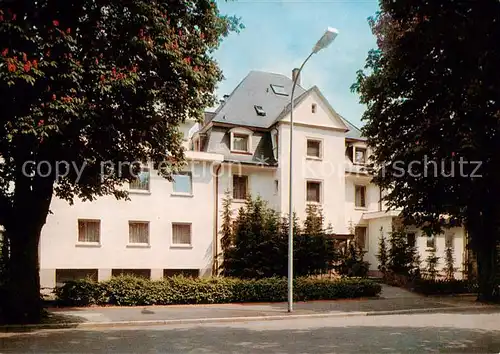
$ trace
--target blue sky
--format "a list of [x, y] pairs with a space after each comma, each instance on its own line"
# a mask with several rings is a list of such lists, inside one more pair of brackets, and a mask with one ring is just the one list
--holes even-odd
[[378, 8], [378, 0], [312, 1], [235, 0], [235, 1], [218, 1], [220, 13], [239, 16], [246, 27], [240, 34], [232, 34], [225, 39], [215, 56], [224, 73], [225, 80], [219, 84], [218, 96], [229, 94], [244, 77], [252, 70], [260, 70], [284, 74], [290, 76], [293, 68], [301, 64], [328, 26], [337, 28], [340, 34], [328, 48], [314, 55], [302, 71], [302, 86], [309, 88], [314, 85], [318, 86], [335, 110], [355, 125], [360, 126], [364, 106], [360, 105], [358, 96], [350, 92], [350, 86], [355, 80], [355, 72], [363, 67], [368, 51], [375, 46], [375, 40], [368, 25], [367, 18], [375, 14]]

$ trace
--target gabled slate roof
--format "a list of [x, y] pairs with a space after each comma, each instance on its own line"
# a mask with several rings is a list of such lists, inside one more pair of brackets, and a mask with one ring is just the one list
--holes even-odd
[[[275, 120], [289, 102], [293, 83], [291, 79], [283, 75], [258, 71], [251, 71], [240, 83], [226, 100], [218, 109], [211, 122], [229, 123], [241, 126], [264, 128], [269, 128], [275, 121]], [[288, 95], [277, 95], [270, 86], [275, 85], [283, 86]], [[266, 113], [266, 116], [259, 116], [253, 106], [261, 106]], [[297, 85], [295, 91], [295, 98], [306, 92], [301, 86]]]
[[[262, 128], [266, 129], [272, 126], [286, 115], [290, 109], [290, 99], [293, 83], [292, 79], [284, 75], [280, 74], [258, 71], [251, 71], [239, 84], [222, 104], [215, 111], [205, 115], [205, 124], [210, 122], [219, 123], [228, 123], [239, 126]], [[341, 116], [332, 107], [331, 109], [333, 114], [343, 121], [349, 130], [346, 134], [346, 138], [365, 140], [361, 135], [360, 130]], [[295, 93], [294, 104], [298, 104], [311, 92], [315, 90], [322, 96], [318, 88], [315, 86], [308, 90], [306, 90], [298, 84], [295, 89]], [[279, 95], [274, 92], [271, 85], [277, 85], [282, 86], [288, 95]], [[261, 107], [266, 112], [265, 116], [258, 115], [255, 109], [256, 105]]]

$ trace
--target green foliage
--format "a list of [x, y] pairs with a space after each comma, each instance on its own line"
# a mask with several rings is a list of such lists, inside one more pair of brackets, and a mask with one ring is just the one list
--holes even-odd
[[389, 247], [387, 267], [393, 273], [401, 275], [409, 275], [413, 267], [414, 257], [414, 250], [408, 245], [406, 231], [404, 227], [400, 225], [393, 225], [390, 233], [389, 242]]
[[[227, 214], [230, 208], [229, 199], [225, 199], [222, 214], [224, 220], [222, 227], [223, 237], [229, 235], [231, 242], [223, 242], [223, 261], [221, 267], [222, 274], [225, 276], [252, 279], [287, 275], [288, 237], [289, 228], [288, 223], [288, 218], [281, 218], [260, 198], [253, 199], [249, 197], [244, 207], [241, 207], [235, 219], [231, 221]], [[296, 216], [293, 217], [294, 227], [294, 275], [298, 277], [328, 273], [332, 269], [337, 256], [334, 242], [330, 236], [328, 228], [324, 228], [323, 222], [324, 218], [321, 209], [316, 206], [309, 206], [303, 228], [299, 227], [299, 222]]]
[[[10, 322], [30, 322], [39, 320], [38, 243], [41, 229], [45, 222], [53, 194], [71, 203], [76, 198], [93, 201], [97, 196], [112, 195], [118, 198], [126, 198], [127, 194], [121, 187], [124, 182], [131, 181], [140, 168], [138, 161], [153, 162], [161, 176], [170, 178], [172, 172], [180, 168], [184, 160], [180, 125], [188, 117], [202, 120], [205, 108], [214, 105], [216, 84], [222, 79], [222, 72], [212, 55], [224, 37], [242, 27], [238, 19], [220, 14], [214, 0], [202, 0], [193, 2], [136, 0], [121, 2], [107, 0], [57, 1], [0, 1], [0, 174], [0, 225], [4, 225], [11, 249], [7, 278], [9, 295], [5, 308]], [[42, 161], [43, 170], [36, 169]]]
[[445, 280], [419, 279], [412, 283], [412, 290], [415, 292], [426, 295], [445, 295], [460, 294], [477, 293], [478, 288], [476, 283], [465, 280]]
[[364, 254], [366, 253], [358, 244], [355, 239], [353, 240], [346, 245], [340, 248], [340, 253], [339, 260], [335, 268], [340, 275], [350, 277], [365, 277], [369, 270], [369, 263], [363, 260]]
[[387, 271], [387, 266], [389, 258], [387, 246], [386, 239], [383, 228], [382, 226], [380, 229], [380, 234], [378, 246], [378, 251], [377, 258], [379, 262], [378, 269], [383, 273]]
[[[127, 276], [120, 276], [101, 283], [88, 279], [68, 282], [56, 290], [57, 302], [63, 306], [82, 306], [111, 304], [121, 306], [165, 305], [178, 304], [204, 304], [242, 302], [281, 302], [287, 299], [287, 278], [242, 279], [218, 277], [214, 278], [187, 278], [180, 276], [155, 281]], [[364, 279], [347, 279], [341, 280], [298, 278], [294, 281], [294, 289], [295, 301], [318, 300], [329, 300], [347, 298], [372, 297], [378, 295], [381, 291], [380, 284]]]
[[439, 258], [436, 254], [436, 248], [432, 248], [428, 250], [428, 255], [426, 259], [426, 262], [425, 277], [430, 280], [434, 280], [438, 277], [439, 273], [438, 267], [440, 256]]
[[496, 64], [500, 55], [500, 24], [498, 17], [500, 2], [496, 0], [478, 2], [403, 0], [380, 0], [380, 10], [370, 23], [378, 48], [369, 52], [364, 70], [358, 72], [357, 82], [351, 88], [360, 94], [361, 102], [368, 107], [363, 116], [363, 133], [372, 149], [372, 160], [376, 183], [389, 192], [385, 200], [390, 208], [401, 209], [402, 217], [436, 234], [440, 233], [444, 226], [464, 225], [467, 229], [478, 261], [478, 279], [481, 286], [480, 298], [491, 301], [498, 293], [498, 269], [496, 265], [499, 255], [495, 248], [500, 239], [498, 224], [500, 209], [497, 198], [500, 193], [500, 168], [500, 155], [494, 153], [499, 147], [500, 78]]
[[455, 273], [457, 269], [455, 266], [455, 261], [452, 247], [447, 247], [445, 251], [445, 269], [444, 267], [445, 278], [448, 280], [454, 280], [455, 278]]

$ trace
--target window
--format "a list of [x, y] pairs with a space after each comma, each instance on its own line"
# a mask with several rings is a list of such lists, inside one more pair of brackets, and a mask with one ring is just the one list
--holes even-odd
[[149, 222], [131, 222], [133, 221], [129, 222], [129, 243], [132, 244], [149, 244]]
[[174, 193], [183, 194], [192, 194], [192, 176], [191, 172], [183, 172], [173, 175], [173, 191]]
[[194, 146], [194, 150], [196, 151], [200, 151], [200, 142], [197, 138], [197, 140], [195, 140]]
[[355, 238], [357, 243], [360, 247], [361, 249], [366, 250], [367, 250], [367, 227], [363, 226], [356, 226], [355, 229]]
[[311, 111], [314, 115], [315, 112], [316, 114], [317, 106], [314, 102], [311, 107]]
[[181, 275], [185, 277], [195, 278], [199, 277], [199, 270], [197, 269], [164, 269], [163, 272], [163, 278], [177, 276]]
[[364, 186], [357, 186], [359, 185], [355, 186], [355, 207], [360, 208], [366, 208], [366, 187]]
[[278, 180], [274, 180], [274, 193], [276, 196], [279, 192], [279, 182]]
[[417, 246], [416, 245], [416, 234], [414, 233], [408, 233], [407, 236], [407, 242], [408, 246], [413, 247]]
[[445, 235], [445, 247], [448, 248], [453, 248], [454, 234], [451, 232], [446, 232]]
[[248, 177], [246, 176], [241, 176], [233, 175], [233, 198], [239, 200], [243, 200], [247, 198], [247, 191]]
[[274, 93], [278, 95], [288, 96], [288, 94], [285, 89], [284, 86], [279, 85], [275, 85], [271, 84], [271, 87]]
[[248, 144], [249, 140], [249, 136], [248, 135], [240, 134], [233, 134], [232, 143], [232, 150], [237, 151], [248, 152], [249, 149]]
[[191, 224], [179, 223], [173, 223], [172, 226], [172, 244], [175, 245], [191, 245]]
[[307, 157], [317, 158], [321, 158], [321, 141], [317, 140], [309, 140], [308, 138], [307, 143]]
[[113, 277], [122, 276], [130, 276], [139, 277], [147, 279], [151, 279], [151, 270], [149, 269], [112, 269], [112, 275]]
[[65, 282], [79, 280], [90, 279], [96, 282], [98, 281], [98, 269], [56, 269], [55, 274], [55, 279], [57, 287], [63, 286]]
[[78, 242], [87, 243], [100, 243], [100, 220], [78, 220]]
[[262, 116], [266, 116], [266, 112], [264, 110], [262, 106], [254, 105], [254, 108], [257, 114], [257, 115]]
[[426, 244], [427, 248], [435, 248], [436, 244], [435, 236], [434, 235], [430, 235], [430, 237], [428, 234], [427, 239], [427, 240]]
[[307, 181], [307, 190], [306, 201], [309, 202], [320, 203], [321, 201], [321, 182], [311, 181]]
[[356, 147], [354, 150], [355, 154], [354, 158], [354, 162], [357, 164], [365, 164], [366, 162], [366, 149]]
[[130, 181], [130, 189], [133, 190], [138, 190], [149, 191], [150, 185], [150, 172], [148, 167], [142, 167], [141, 170], [136, 177], [131, 183]]

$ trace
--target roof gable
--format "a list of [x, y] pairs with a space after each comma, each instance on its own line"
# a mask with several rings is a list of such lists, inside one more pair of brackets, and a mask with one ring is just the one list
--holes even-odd
[[[344, 120], [333, 108], [326, 99], [316, 85], [295, 99], [294, 100], [294, 122], [305, 124], [313, 126], [333, 128], [348, 131], [349, 129]], [[290, 121], [290, 114], [291, 106], [289, 103], [282, 113], [278, 116], [277, 121]], [[312, 104], [316, 104], [316, 113], [311, 112]]]

